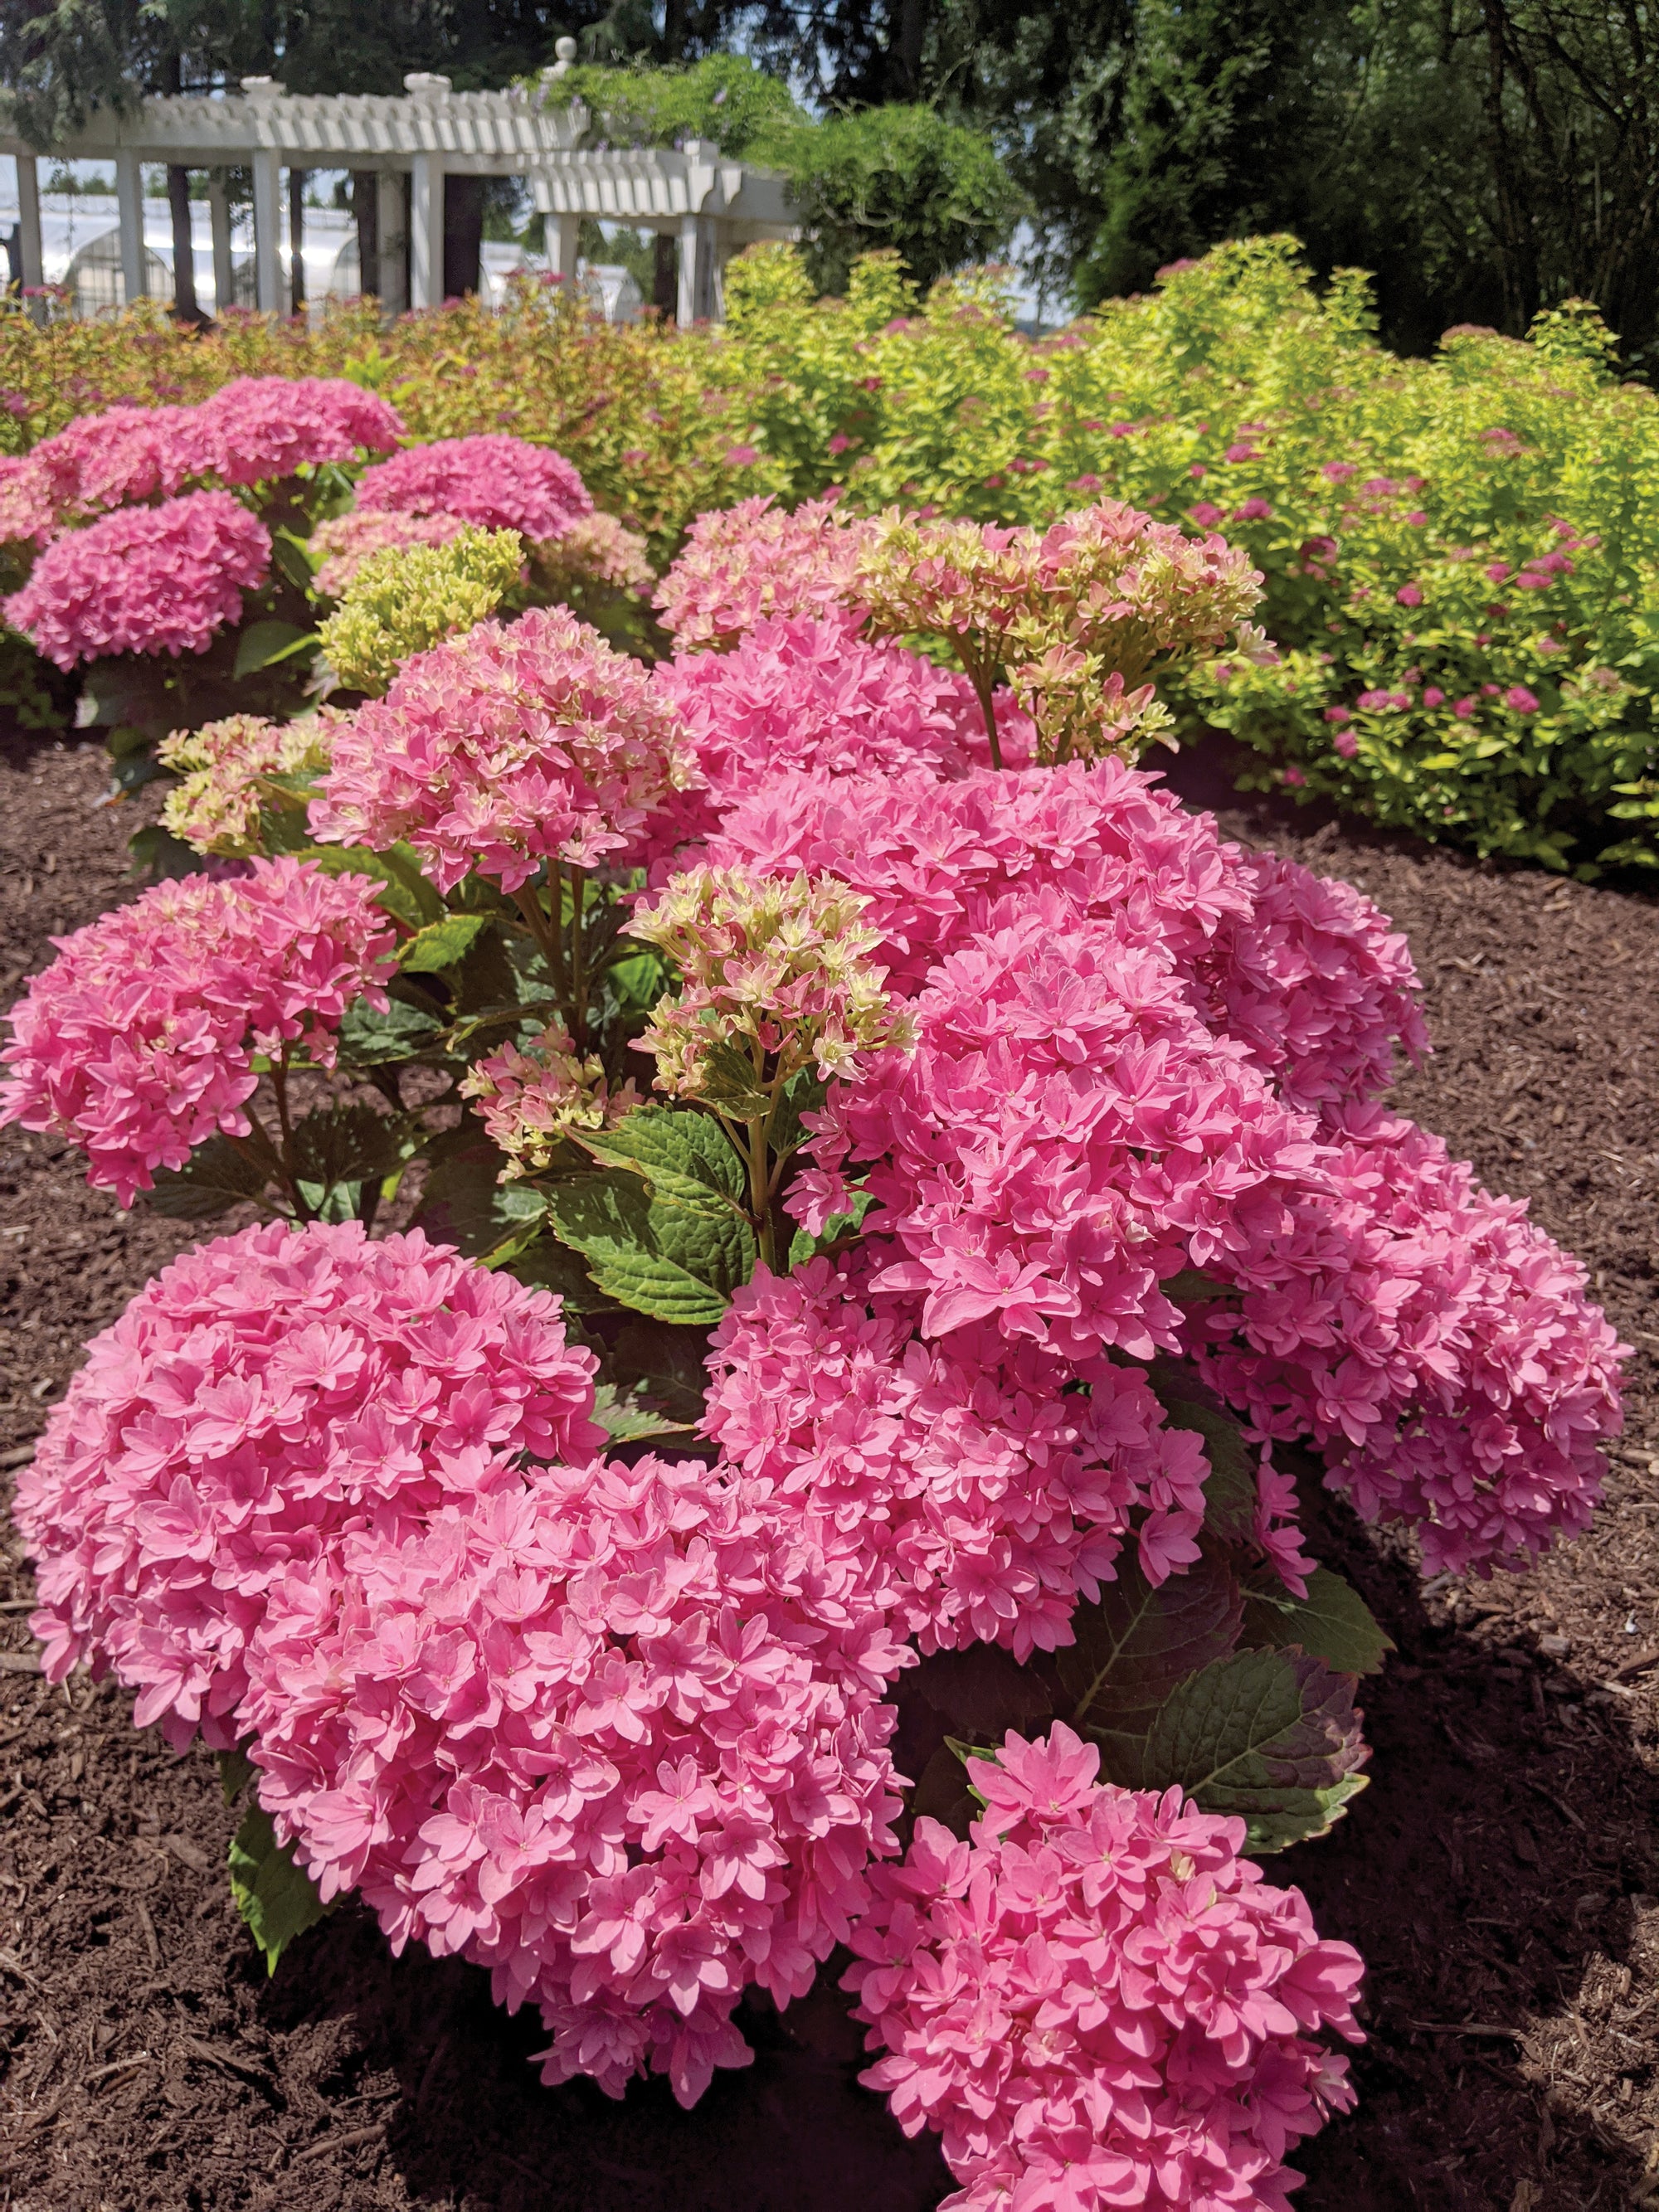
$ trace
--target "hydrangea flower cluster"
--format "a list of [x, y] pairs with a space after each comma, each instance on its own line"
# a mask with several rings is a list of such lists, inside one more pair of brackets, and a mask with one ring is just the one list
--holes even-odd
[[5, 619], [60, 668], [121, 653], [204, 653], [217, 630], [242, 618], [242, 594], [266, 580], [272, 545], [264, 526], [228, 493], [209, 490], [168, 501], [158, 508], [125, 508], [54, 541], [41, 555], [23, 589], [3, 602]]
[[247, 1104], [259, 1085], [252, 1057], [301, 1041], [319, 1064], [332, 1065], [334, 1029], [354, 999], [384, 1007], [392, 933], [372, 877], [324, 874], [313, 862], [255, 860], [246, 876], [229, 881], [198, 877], [165, 881], [57, 944], [59, 954], [10, 1012], [15, 1037], [0, 1054], [11, 1075], [0, 1089], [0, 1121], [62, 1134], [87, 1152], [90, 1185], [114, 1189], [124, 1206], [152, 1183], [155, 1169], [182, 1167], [193, 1148], [217, 1132], [240, 1138], [251, 1131]]
[[593, 502], [574, 465], [553, 450], [501, 433], [489, 433], [410, 447], [366, 470], [358, 484], [359, 508], [426, 515], [450, 515], [487, 530], [515, 530], [529, 543], [557, 539], [593, 512]]
[[404, 431], [400, 416], [386, 401], [349, 379], [269, 377], [234, 379], [185, 414], [189, 419], [178, 427], [185, 474], [213, 477], [226, 485], [247, 487], [289, 477], [302, 466], [354, 463], [361, 452], [392, 452]]
[[383, 695], [404, 662], [449, 637], [465, 633], [495, 611], [521, 579], [523, 544], [514, 531], [486, 531], [466, 524], [441, 544], [388, 546], [359, 559], [337, 607], [319, 628], [324, 659], [342, 684], [372, 696]]
[[892, 1250], [871, 1239], [836, 1265], [817, 1258], [781, 1278], [763, 1273], [737, 1297], [714, 1336], [705, 1428], [728, 1462], [799, 1511], [858, 1534], [858, 1574], [868, 1595], [925, 1653], [981, 1641], [1004, 1644], [1018, 1659], [1072, 1642], [1071, 1616], [1079, 1597], [1097, 1598], [1126, 1541], [1137, 1541], [1141, 1566], [1154, 1584], [1195, 1555], [1207, 1466], [1195, 1432], [1170, 1427], [1140, 1371], [1102, 1358], [1071, 1363], [1030, 1339], [1014, 1343], [982, 1322], [926, 1343], [915, 1334], [915, 1301], [870, 1286]]
[[509, 624], [489, 622], [406, 663], [384, 699], [363, 705], [335, 731], [333, 765], [310, 817], [322, 841], [383, 848], [407, 839], [436, 884], [446, 891], [475, 869], [512, 891], [526, 884], [545, 858], [586, 868], [628, 848], [655, 808], [696, 778], [696, 764], [673, 713], [636, 660], [617, 653], [563, 610], [534, 610]]
[[1585, 1269], [1527, 1218], [1526, 1203], [1489, 1195], [1437, 1138], [1373, 1103], [1353, 1103], [1331, 1115], [1312, 1187], [1292, 1201], [1286, 1230], [1233, 1275], [1243, 1292], [1236, 1312], [1192, 1320], [1187, 1335], [1209, 1378], [1263, 1440], [1310, 1436], [1327, 1456], [1329, 1484], [1344, 1490], [1367, 1519], [1406, 1519], [1419, 1528], [1425, 1573], [1524, 1567], [1535, 1554], [1587, 1528], [1603, 1480], [1602, 1443], [1620, 1428], [1619, 1360], [1629, 1352], [1588, 1297]]
[[[729, 653], [684, 652], [657, 667], [654, 681], [678, 708], [696, 751], [706, 786], [676, 809], [672, 832], [684, 841], [715, 831], [724, 810], [763, 783], [796, 774], [882, 776], [921, 769], [941, 779], [957, 779], [989, 759], [976, 699], [964, 678], [896, 646], [871, 643], [849, 635], [843, 623], [818, 617], [762, 618]], [[1024, 761], [1030, 740], [1006, 692], [999, 702], [1004, 758]]]
[[44, 546], [55, 528], [56, 516], [46, 478], [32, 455], [18, 456], [0, 456], [0, 544]]
[[613, 515], [597, 510], [574, 522], [556, 539], [543, 542], [532, 549], [532, 571], [539, 585], [557, 595], [564, 590], [595, 584], [622, 592], [642, 595], [656, 580], [644, 536], [628, 528]]
[[336, 709], [326, 708], [283, 725], [258, 715], [237, 714], [204, 725], [196, 731], [174, 731], [157, 746], [157, 758], [181, 778], [167, 793], [161, 816], [166, 830], [199, 853], [222, 858], [244, 859], [257, 852], [261, 810], [272, 778], [306, 779], [319, 776], [330, 763], [330, 727], [338, 718]]
[[498, 2002], [538, 2003], [552, 2039], [543, 2065], [550, 2083], [585, 2073], [613, 2096], [648, 2067], [667, 2073], [682, 2104], [695, 2102], [717, 2065], [743, 2065], [750, 2055], [730, 2014], [744, 1985], [756, 1982], [781, 2003], [799, 1996], [866, 1904], [867, 1860], [894, 1849], [895, 1782], [886, 1747], [894, 1715], [878, 1700], [884, 1674], [903, 1662], [878, 1614], [823, 1598], [829, 1572], [807, 1529], [701, 1461], [532, 1469], [520, 1483], [432, 1513], [419, 1536], [402, 1535], [388, 1516], [330, 1553], [298, 1561], [275, 1588], [247, 1668], [261, 1800], [326, 1897], [356, 1885], [400, 1949], [410, 1938], [492, 1967]]
[[556, 1298], [428, 1243], [417, 1231], [369, 1243], [361, 1225], [270, 1223], [204, 1245], [168, 1265], [96, 1339], [19, 1480], [15, 1518], [37, 1564], [40, 1607], [30, 1620], [54, 1682], [83, 1659], [138, 1691], [136, 1724], [157, 1723], [179, 1751], [197, 1732], [222, 1748], [246, 1732], [236, 1716], [247, 1686], [246, 1660], [274, 1591], [299, 1570], [337, 1555], [349, 1529], [374, 1529], [395, 1547], [447, 1501], [517, 1489], [520, 1457], [584, 1457], [603, 1439], [592, 1418], [593, 1358], [566, 1344]]
[[568, 1131], [614, 1127], [641, 1103], [631, 1080], [615, 1086], [608, 1083], [602, 1061], [596, 1054], [580, 1055], [564, 1024], [556, 1020], [523, 1046], [509, 1038], [496, 1052], [477, 1061], [461, 1083], [461, 1095], [477, 1101], [488, 1135], [507, 1158], [502, 1181], [544, 1171]]
[[852, 630], [860, 617], [848, 599], [868, 526], [850, 517], [833, 496], [804, 502], [793, 511], [779, 509], [769, 495], [701, 515], [690, 525], [685, 544], [661, 580], [655, 603], [679, 648], [730, 646], [765, 618], [812, 617]]
[[443, 545], [468, 526], [457, 516], [444, 514], [415, 514], [359, 507], [319, 524], [309, 539], [309, 550], [317, 565], [311, 588], [319, 597], [341, 599], [368, 556], [392, 548]]
[[782, 879], [703, 867], [672, 878], [653, 903], [637, 908], [628, 933], [657, 945], [681, 973], [681, 991], [659, 1001], [638, 1047], [656, 1055], [659, 1086], [670, 1096], [720, 1097], [724, 1085], [720, 1051], [736, 1052], [758, 1091], [813, 1066], [823, 1078], [854, 1070], [859, 1053], [908, 1037], [908, 1024], [884, 989], [884, 973], [868, 958], [875, 937], [860, 923], [863, 901], [843, 884], [828, 877]]
[[1057, 1723], [1045, 1740], [1009, 1736], [995, 1761], [975, 1759], [972, 1779], [987, 1803], [966, 1844], [923, 1818], [902, 1866], [872, 1870], [876, 1902], [856, 1930], [847, 1977], [879, 2058], [862, 2078], [884, 2093], [907, 2135], [935, 2126], [962, 2192], [945, 2200], [958, 2212], [1001, 2212], [1012, 2206], [1099, 2212], [1131, 2204], [1162, 2212], [1225, 2207], [1289, 2212], [1287, 2151], [1354, 2101], [1346, 2062], [1314, 2039], [1325, 2033], [1361, 2040], [1352, 2008], [1364, 1967], [1349, 1945], [1319, 1940], [1301, 1893], [1267, 1885], [1241, 1852], [1244, 1823], [1204, 1814], [1169, 1793], [1134, 1792], [1097, 1783], [1098, 1749]]
[[118, 507], [175, 495], [193, 471], [190, 431], [196, 411], [189, 407], [120, 404], [101, 414], [77, 417], [33, 448], [27, 459], [42, 483], [55, 527], [65, 521], [82, 520]]

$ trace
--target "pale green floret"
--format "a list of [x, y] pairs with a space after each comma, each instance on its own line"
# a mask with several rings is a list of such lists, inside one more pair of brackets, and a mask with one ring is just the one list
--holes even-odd
[[521, 577], [525, 550], [519, 532], [467, 527], [445, 544], [386, 547], [367, 556], [351, 577], [337, 611], [319, 626], [323, 653], [338, 684], [374, 697], [386, 693], [405, 659], [471, 629], [493, 614]]

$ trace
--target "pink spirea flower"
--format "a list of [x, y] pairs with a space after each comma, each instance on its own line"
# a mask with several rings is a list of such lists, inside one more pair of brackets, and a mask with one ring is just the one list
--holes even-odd
[[1244, 1292], [1235, 1314], [1193, 1318], [1188, 1333], [1210, 1379], [1262, 1439], [1310, 1436], [1327, 1455], [1331, 1486], [1344, 1490], [1367, 1519], [1407, 1519], [1419, 1528], [1425, 1572], [1523, 1567], [1534, 1554], [1588, 1527], [1605, 1472], [1601, 1446], [1620, 1429], [1619, 1362], [1629, 1352], [1587, 1295], [1584, 1268], [1528, 1219], [1525, 1202], [1489, 1195], [1437, 1139], [1376, 1103], [1352, 1103], [1329, 1116], [1317, 1180], [1291, 1201], [1289, 1219], [1272, 1247], [1254, 1253], [1236, 1275]]
[[404, 433], [404, 422], [389, 403], [347, 378], [240, 377], [222, 387], [190, 412], [181, 434], [191, 474], [210, 476], [228, 485], [248, 486], [286, 478], [301, 466], [353, 463], [362, 452], [392, 452]]
[[527, 881], [544, 858], [589, 867], [630, 846], [654, 810], [695, 781], [698, 771], [674, 710], [636, 660], [617, 653], [563, 609], [541, 609], [507, 624], [491, 621], [406, 662], [384, 699], [368, 702], [332, 731], [333, 765], [309, 814], [313, 833], [325, 842], [384, 847], [407, 839], [439, 887], [446, 890], [476, 869], [512, 891]]
[[927, 1652], [982, 1641], [1003, 1643], [1020, 1659], [1072, 1641], [1071, 1616], [1079, 1596], [1097, 1597], [1138, 1516], [1142, 1562], [1154, 1582], [1195, 1555], [1206, 1466], [1196, 1433], [1166, 1427], [1163, 1410], [1139, 1371], [1099, 1358], [1068, 1362], [1029, 1340], [1013, 1344], [981, 1322], [927, 1343], [915, 1332], [915, 1301], [870, 1288], [892, 1250], [874, 1239], [835, 1267], [817, 1258], [781, 1279], [763, 1273], [738, 1295], [715, 1334], [705, 1426], [728, 1462], [769, 1485], [778, 1501], [859, 1533], [858, 1565], [867, 1595]]
[[519, 1457], [585, 1456], [603, 1439], [592, 1419], [593, 1358], [566, 1344], [557, 1298], [477, 1265], [413, 1232], [370, 1243], [360, 1224], [269, 1223], [202, 1245], [166, 1267], [94, 1342], [18, 1484], [16, 1521], [37, 1566], [40, 1607], [31, 1618], [53, 1681], [84, 1658], [138, 1692], [135, 1723], [159, 1723], [177, 1750], [198, 1731], [222, 1748], [246, 1732], [235, 1714], [247, 1686], [244, 1663], [276, 1583], [337, 1553], [347, 1529], [374, 1529], [394, 1547], [446, 1501], [517, 1486]]
[[1516, 684], [1510, 687], [1504, 695], [1505, 705], [1518, 714], [1528, 714], [1537, 712], [1540, 703], [1536, 695], [1525, 685]]
[[765, 618], [813, 617], [851, 630], [860, 619], [848, 601], [869, 526], [850, 516], [833, 496], [805, 501], [792, 512], [776, 507], [769, 494], [699, 516], [690, 526], [685, 545], [662, 580], [654, 601], [678, 647], [731, 645]]
[[1414, 1058], [1427, 1048], [1415, 975], [1404, 940], [1361, 894], [1268, 854], [1249, 854], [1219, 840], [1212, 817], [1188, 813], [1147, 774], [1110, 761], [944, 783], [918, 775], [833, 780], [803, 775], [768, 782], [731, 807], [708, 850], [716, 863], [780, 872], [836, 871], [867, 900], [863, 919], [881, 933], [875, 956], [889, 970], [889, 988], [913, 994], [946, 954], [972, 949], [1000, 915], [1047, 889], [1062, 890], [1080, 910], [1159, 949], [1182, 968], [1194, 1010], [1219, 1031], [1242, 1042], [1290, 1104], [1315, 1109], [1325, 1100], [1374, 1094], [1394, 1079], [1396, 1042]]
[[498, 2002], [538, 2004], [551, 2039], [542, 2071], [550, 2083], [586, 2074], [613, 2096], [647, 2069], [666, 2072], [682, 2104], [696, 2101], [716, 2067], [749, 2062], [731, 2012], [745, 1985], [756, 1982], [781, 2004], [801, 1995], [867, 1900], [866, 1863], [896, 1848], [889, 1824], [900, 1808], [886, 1743], [895, 1717], [878, 1695], [904, 1653], [797, 1515], [701, 1462], [538, 1468], [478, 1498], [434, 1511], [420, 1534], [401, 1534], [389, 1516], [283, 1577], [247, 1660], [252, 1688], [240, 1717], [255, 1733], [260, 1798], [326, 1897], [356, 1885], [399, 1950], [410, 1939], [490, 1967]]
[[0, 1054], [11, 1075], [0, 1090], [0, 1121], [62, 1134], [87, 1152], [89, 1184], [115, 1190], [123, 1206], [152, 1183], [155, 1168], [181, 1168], [194, 1148], [216, 1132], [247, 1135], [246, 1103], [258, 1086], [252, 1056], [298, 1041], [324, 1065], [333, 1060], [333, 1032], [349, 1002], [360, 997], [383, 1007], [392, 932], [371, 877], [325, 874], [312, 862], [256, 860], [248, 874], [228, 881], [199, 876], [163, 882], [82, 930], [54, 941], [59, 955], [10, 1012], [14, 1038]]
[[446, 514], [484, 528], [516, 530], [530, 543], [555, 540], [593, 511], [593, 502], [575, 468], [556, 451], [501, 433], [487, 433], [406, 449], [365, 471], [357, 488], [360, 507], [420, 514]]
[[310, 540], [311, 553], [322, 557], [313, 580], [313, 590], [322, 596], [340, 598], [365, 559], [372, 553], [392, 547], [449, 544], [467, 526], [459, 517], [443, 514], [413, 514], [361, 507], [319, 525]]
[[[900, 647], [854, 637], [838, 623], [807, 617], [761, 620], [730, 653], [684, 652], [655, 669], [653, 681], [680, 716], [705, 781], [666, 816], [653, 842], [664, 848], [714, 833], [725, 810], [768, 780], [799, 771], [830, 777], [923, 770], [951, 780], [989, 762], [981, 709], [966, 677]], [[1006, 690], [998, 696], [999, 730], [1006, 762], [1017, 766], [1030, 757], [1031, 728]]]
[[1174, 1789], [1161, 1795], [1098, 1784], [1099, 1751], [1057, 1723], [1045, 1740], [1009, 1735], [994, 1761], [972, 1760], [971, 1778], [988, 1802], [965, 1844], [924, 1817], [903, 1864], [872, 1871], [876, 1902], [854, 1935], [854, 1963], [844, 1976], [879, 2059], [861, 2078], [884, 2094], [907, 2135], [933, 2126], [962, 2191], [944, 2201], [958, 2212], [1102, 2212], [1131, 2205], [1160, 2212], [1290, 2212], [1285, 2153], [1354, 2102], [1344, 2059], [1315, 2039], [1323, 2030], [1360, 2041], [1352, 2008], [1364, 1965], [1351, 1946], [1319, 1939], [1301, 1893], [1267, 1885], [1242, 1851], [1244, 1823], [1199, 1812]]
[[129, 653], [150, 655], [204, 652], [219, 629], [242, 618], [242, 593], [264, 581], [272, 544], [265, 528], [228, 492], [192, 493], [156, 507], [121, 510], [55, 540], [40, 557], [24, 588], [4, 602], [5, 618], [60, 668]]

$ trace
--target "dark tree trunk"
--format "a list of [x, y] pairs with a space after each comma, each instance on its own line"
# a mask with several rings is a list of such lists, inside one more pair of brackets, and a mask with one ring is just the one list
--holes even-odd
[[380, 289], [379, 222], [379, 178], [374, 172], [355, 172], [351, 179], [351, 201], [357, 236], [359, 260], [359, 292], [364, 295], [379, 295]]
[[911, 103], [920, 100], [921, 88], [921, 66], [927, 17], [927, 0], [900, 0], [895, 10], [888, 57], [889, 97], [896, 102]]
[[678, 272], [675, 240], [672, 235], [658, 233], [653, 241], [653, 274], [652, 304], [670, 319], [676, 315], [678, 306]]
[[301, 169], [289, 168], [289, 196], [290, 301], [291, 310], [297, 313], [306, 303], [306, 287], [303, 261], [304, 196], [307, 173]]
[[479, 292], [485, 179], [480, 176], [450, 174], [445, 178], [443, 243], [443, 297], [458, 298]]
[[188, 170], [177, 164], [167, 166], [167, 185], [174, 263], [174, 313], [179, 320], [196, 323], [205, 319], [198, 305], [195, 283]]

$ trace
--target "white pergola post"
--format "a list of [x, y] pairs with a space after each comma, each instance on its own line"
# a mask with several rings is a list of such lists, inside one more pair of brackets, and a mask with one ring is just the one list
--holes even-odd
[[251, 157], [252, 177], [254, 243], [258, 308], [262, 312], [277, 313], [283, 312], [285, 287], [280, 254], [280, 155], [273, 149], [255, 149]]
[[145, 251], [143, 228], [142, 173], [138, 154], [125, 149], [117, 151], [115, 161], [118, 232], [125, 306], [131, 307], [145, 295]]
[[407, 261], [409, 252], [408, 216], [404, 176], [401, 171], [382, 169], [377, 173], [377, 209], [378, 272], [364, 272], [363, 288], [375, 292], [386, 313], [393, 317], [404, 312], [408, 306]]
[[441, 283], [444, 174], [440, 156], [431, 153], [416, 153], [411, 162], [409, 231], [410, 238], [410, 306], [416, 311], [437, 306]]
[[234, 278], [232, 230], [227, 171], [216, 167], [209, 171], [209, 201], [216, 316], [222, 316], [234, 302]]
[[[40, 289], [44, 283], [44, 263], [37, 162], [34, 155], [20, 154], [15, 158], [19, 219], [20, 279], [25, 290]], [[45, 302], [38, 298], [29, 303], [29, 311], [37, 321], [44, 319]]]
[[689, 215], [681, 219], [677, 321], [684, 327], [698, 319], [713, 320], [715, 310], [714, 280], [714, 225], [706, 218]]
[[544, 216], [544, 230], [546, 252], [550, 272], [562, 280], [572, 281], [576, 276], [580, 218], [577, 214], [550, 214]]

